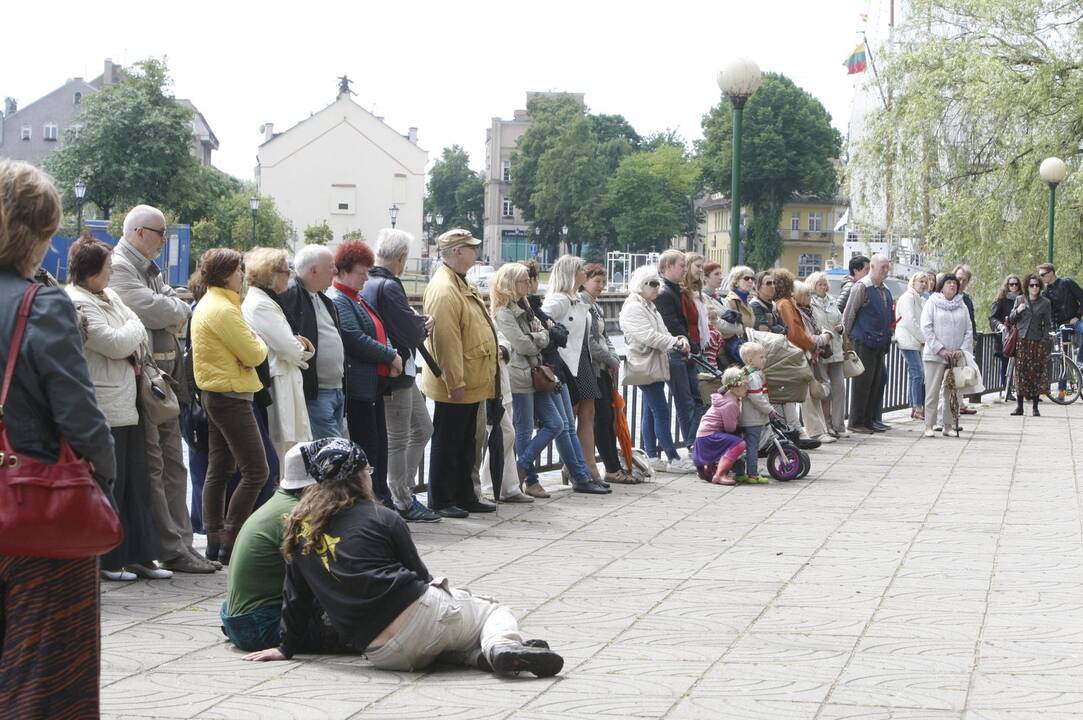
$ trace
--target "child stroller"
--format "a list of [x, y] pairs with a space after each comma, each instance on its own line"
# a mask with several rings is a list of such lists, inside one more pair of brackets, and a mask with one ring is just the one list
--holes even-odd
[[[780, 417], [771, 417], [768, 426], [769, 432], [764, 433], [759, 452], [761, 457], [766, 457], [769, 474], [777, 480], [785, 482], [804, 477], [811, 471], [811, 459], [807, 452], [798, 447], [799, 430], [790, 429]], [[691, 359], [700, 369], [714, 377], [720, 383], [722, 373], [699, 356], [692, 355]], [[704, 470], [714, 472], [711, 467]], [[709, 403], [709, 396], [705, 401]]]

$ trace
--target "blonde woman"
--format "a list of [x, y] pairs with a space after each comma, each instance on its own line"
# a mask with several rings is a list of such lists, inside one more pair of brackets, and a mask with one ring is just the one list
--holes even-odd
[[269, 389], [274, 402], [267, 408], [269, 434], [281, 466], [286, 452], [297, 443], [312, 440], [312, 435], [304, 396], [302, 370], [306, 369], [315, 349], [306, 338], [294, 334], [278, 299], [288, 286], [291, 273], [286, 250], [270, 248], [256, 248], [245, 255], [245, 272], [249, 288], [240, 308], [247, 323], [268, 348], [268, 361], [272, 384]]
[[703, 270], [705, 261], [704, 256], [694, 253], [685, 253], [686, 264], [684, 275], [681, 281], [681, 308], [688, 326], [690, 340], [695, 347], [705, 348], [709, 340], [709, 323], [703, 290], [704, 284]]
[[[578, 292], [586, 280], [585, 266], [581, 258], [565, 254], [556, 260], [551, 271], [549, 288], [541, 309], [556, 322], [564, 325], [568, 331], [567, 345], [558, 350], [568, 370], [569, 382], [560, 392], [561, 408], [574, 441], [574, 448], [595, 483], [607, 487], [597, 468], [594, 451], [594, 402], [601, 394], [594, 373], [589, 345], [590, 327], [590, 308], [578, 298]], [[582, 448], [589, 448], [591, 452], [586, 454]]]
[[[569, 470], [573, 481], [573, 489], [580, 492], [599, 494], [607, 491], [592, 481], [588, 470], [575, 449], [576, 440], [559, 408], [563, 401], [560, 392], [535, 391], [532, 370], [543, 365], [541, 353], [549, 344], [548, 330], [534, 314], [525, 299], [531, 286], [528, 268], [518, 263], [504, 263], [490, 280], [490, 311], [496, 327], [509, 351], [508, 371], [513, 400], [513, 416], [519, 483], [525, 482], [525, 494], [537, 498], [550, 497], [537, 479], [533, 466], [549, 442], [555, 440], [562, 460]], [[535, 417], [542, 425], [534, 435]]]
[[830, 384], [830, 394], [828, 399], [823, 401], [823, 411], [828, 427], [828, 433], [835, 438], [850, 435], [845, 427], [846, 397], [846, 385], [843, 373], [842, 313], [837, 306], [836, 299], [829, 293], [830, 285], [826, 274], [821, 271], [810, 274], [805, 282], [811, 290], [810, 304], [814, 321], [821, 330], [830, 333], [829, 354], [823, 354], [819, 364], [822, 379]]
[[896, 302], [896, 341], [906, 361], [912, 419], [924, 420], [924, 368], [922, 353], [925, 344], [921, 324], [922, 313], [926, 301], [923, 295], [927, 286], [927, 274], [923, 271], [918, 271], [910, 277], [908, 288]]

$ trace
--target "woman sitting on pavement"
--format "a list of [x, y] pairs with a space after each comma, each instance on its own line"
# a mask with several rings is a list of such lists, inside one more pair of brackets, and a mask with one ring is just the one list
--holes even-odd
[[732, 367], [723, 372], [721, 388], [711, 395], [711, 406], [701, 419], [692, 451], [699, 477], [716, 485], [736, 485], [736, 480], [729, 474], [734, 465], [746, 452], [746, 441], [737, 434], [741, 412], [742, 399], [746, 394], [748, 388], [744, 381], [746, 372], [742, 368]]
[[137, 576], [149, 579], [169, 579], [174, 573], [156, 566], [155, 561], [158, 554], [156, 529], [150, 510], [150, 496], [144, 438], [137, 405], [138, 368], [149, 351], [149, 341], [143, 324], [108, 285], [112, 274], [110, 246], [87, 235], [74, 242], [69, 251], [67, 292], [79, 315], [86, 359], [98, 404], [110, 425], [117, 462], [117, 473], [113, 491], [124, 533], [122, 544], [101, 557], [102, 579], [113, 581], [133, 581]]
[[1032, 416], [1040, 416], [1038, 406], [1039, 396], [1050, 387], [1050, 380], [1048, 376], [1049, 334], [1053, 329], [1052, 304], [1042, 293], [1043, 284], [1037, 275], [1029, 274], [1024, 279], [1025, 293], [1017, 299], [1009, 318], [1018, 327], [1018, 338], [1015, 356], [1016, 364], [1015, 370], [1017, 407], [1011, 415], [1023, 415], [1024, 398], [1032, 399]]
[[283, 592], [282, 634], [279, 646], [244, 656], [247, 661], [287, 660], [300, 651], [317, 602], [346, 646], [367, 656], [376, 668], [398, 671], [424, 670], [437, 660], [453, 660], [501, 675], [530, 672], [539, 677], [552, 677], [562, 669], [564, 660], [543, 641], [525, 641], [509, 608], [450, 586], [446, 578], [433, 578], [420, 558], [404, 520], [398, 514], [374, 502], [366, 455], [355, 443], [336, 438], [318, 450], [308, 465], [308, 472], [318, 483], [306, 491], [289, 516], [281, 551], [288, 561]]
[[[973, 352], [973, 333], [969, 313], [959, 292], [959, 280], [953, 275], [947, 274], [939, 281], [937, 290], [926, 303], [922, 313], [922, 330], [925, 343], [923, 352], [925, 385], [925, 426], [924, 437], [934, 437], [935, 421], [942, 388], [945, 384], [946, 374], [951, 371], [951, 366], [960, 366], [963, 361], [963, 350]], [[945, 436], [953, 435], [958, 436], [957, 420], [949, 410], [950, 403], [946, 394], [941, 427]]]
[[[664, 390], [670, 375], [668, 353], [674, 349], [687, 353], [690, 349], [687, 339], [669, 334], [661, 316], [653, 304], [660, 291], [661, 282], [656, 265], [647, 265], [634, 270], [629, 282], [629, 294], [621, 309], [619, 323], [627, 345], [627, 355], [625, 380], [627, 384], [640, 386], [643, 398], [641, 433], [642, 443], [655, 469], [662, 472], [686, 473], [694, 470], [694, 464], [679, 457], [670, 431], [671, 417]], [[659, 443], [669, 459], [663, 459], [651, 454]]]

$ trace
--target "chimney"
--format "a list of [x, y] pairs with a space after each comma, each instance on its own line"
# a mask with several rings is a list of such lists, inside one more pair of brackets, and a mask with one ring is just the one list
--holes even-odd
[[4, 105], [4, 115], [8, 116], [12, 115], [17, 112], [18, 107], [17, 102], [15, 98], [10, 96], [5, 98]]
[[273, 123], [265, 123], [260, 126], [259, 131], [264, 134], [264, 142], [270, 141], [274, 136], [273, 127]]
[[418, 141], [418, 127], [409, 127], [407, 137], [410, 142], [416, 145]]
[[111, 58], [106, 58], [104, 62], [104, 68], [102, 86], [107, 86], [114, 83], [114, 65]]

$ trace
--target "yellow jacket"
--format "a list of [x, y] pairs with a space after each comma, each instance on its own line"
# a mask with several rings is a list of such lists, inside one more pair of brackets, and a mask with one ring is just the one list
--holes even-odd
[[426, 341], [427, 348], [444, 373], [439, 378], [428, 372], [423, 373], [421, 389], [433, 401], [448, 402], [449, 391], [462, 387], [466, 389], [463, 404], [475, 403], [498, 396], [497, 347], [496, 333], [481, 297], [475, 287], [445, 265], [441, 265], [427, 287], [424, 297], [424, 313], [434, 316], [435, 324], [431, 335]]
[[199, 389], [214, 392], [255, 393], [263, 387], [254, 369], [267, 357], [267, 346], [248, 326], [242, 314], [239, 294], [222, 287], [209, 287], [205, 295], [197, 304], [191, 323], [191, 339], [195, 381]]

